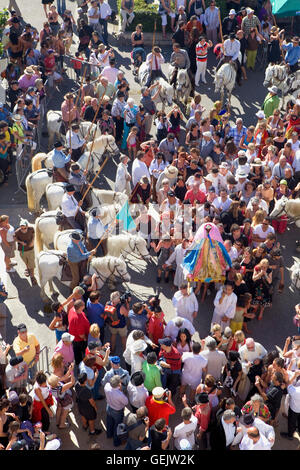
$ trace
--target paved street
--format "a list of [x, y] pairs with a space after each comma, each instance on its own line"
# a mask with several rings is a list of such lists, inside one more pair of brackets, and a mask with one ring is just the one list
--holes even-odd
[[[39, 286], [32, 287], [24, 274], [24, 267], [17, 255], [18, 264], [16, 273], [10, 274], [7, 286], [9, 295], [6, 305], [5, 333], [7, 342], [11, 343], [16, 335], [16, 325], [22, 321], [27, 325], [29, 331], [36, 334], [42, 347], [47, 345], [50, 349], [50, 357], [55, 345], [55, 334], [48, 329], [52, 316], [43, 312], [43, 306], [39, 293]], [[250, 325], [251, 332], [256, 341], [261, 342], [269, 351], [277, 346], [283, 348], [285, 337], [296, 333], [292, 320], [294, 312], [294, 306], [299, 300], [299, 292], [294, 292], [290, 286], [289, 268], [297, 256], [295, 249], [295, 241], [300, 238], [294, 225], [290, 225], [284, 235], [279, 236], [285, 261], [285, 291], [281, 294], [275, 294], [272, 309], [265, 309], [263, 321], [254, 320]], [[147, 265], [144, 261], [131, 260], [128, 266], [132, 279], [129, 285], [135, 299], [146, 300], [152, 293], [160, 293], [161, 305], [167, 320], [175, 316], [171, 301], [173, 293], [169, 284], [156, 284], [155, 255], [152, 263]], [[233, 92], [232, 103], [232, 120], [239, 115], [243, 118], [246, 126], [254, 123], [253, 115], [259, 109], [267, 91], [262, 85], [263, 72], [248, 73], [248, 81]], [[8, 214], [12, 225], [17, 227], [21, 216], [33, 223], [35, 218], [27, 209], [26, 196], [22, 191], [18, 190], [15, 178], [10, 176], [9, 185], [0, 187], [0, 214]], [[71, 431], [61, 431], [64, 449], [87, 449], [91, 442], [99, 442], [104, 449], [111, 449], [112, 442], [105, 439], [104, 434], [90, 440], [85, 432], [80, 431], [81, 425], [77, 415], [71, 413], [73, 423]], [[200, 306], [195, 325], [200, 337], [204, 338], [208, 333], [213, 309], [214, 292]], [[32, 0], [28, 2], [17, 0], [24, 14], [24, 19], [40, 29], [44, 20], [44, 15], [40, 0]], [[139, 87], [133, 78], [130, 68], [130, 49], [129, 45], [121, 51], [116, 51], [117, 65], [126, 72], [126, 77], [130, 84], [130, 95], [138, 101], [140, 96]], [[202, 96], [202, 103], [209, 111], [213, 101], [219, 98], [215, 95], [210, 71], [215, 62], [214, 57], [209, 56], [207, 83], [198, 90]], [[103, 188], [113, 187], [117, 161], [109, 161], [97, 186]], [[52, 109], [59, 109], [63, 94], [75, 85], [69, 80], [62, 83], [62, 93], [53, 99]], [[274, 449], [297, 449], [299, 444], [296, 438], [293, 442], [283, 441], [278, 436]], [[61, 299], [68, 294], [68, 290], [57, 281], [58, 289], [62, 291]], [[282, 418], [276, 432], [286, 430], [286, 420]], [[104, 402], [97, 402], [100, 416], [104, 416]], [[75, 14], [76, 2], [67, 1], [67, 5]], [[170, 59], [171, 47], [163, 51], [166, 60]], [[107, 300], [109, 292], [106, 286], [103, 290], [103, 299]], [[178, 414], [171, 420], [170, 425], [178, 424]], [[0, 9], [7, 5], [8, 0], [0, 0]], [[113, 48], [118, 43], [111, 41]], [[54, 423], [51, 430], [56, 432]], [[43, 140], [43, 145], [47, 146], [47, 141]]]

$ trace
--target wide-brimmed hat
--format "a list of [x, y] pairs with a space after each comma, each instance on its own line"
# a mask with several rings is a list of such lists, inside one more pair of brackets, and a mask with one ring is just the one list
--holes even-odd
[[211, 182], [212, 184], [215, 180], [215, 179], [212, 174], [207, 174], [209, 175], [204, 176], [204, 180], [207, 181]]
[[262, 166], [262, 160], [261, 162], [260, 158], [255, 158], [253, 163], [250, 164], [254, 167], [258, 167]]
[[76, 337], [67, 332], [66, 332], [64, 333], [63, 333], [61, 337], [62, 341], [73, 342], [75, 338]]
[[278, 88], [275, 86], [271, 86], [273, 87], [269, 87], [268, 90], [269, 92], [274, 94], [278, 94]]
[[229, 169], [229, 167], [228, 163], [224, 162], [222, 162], [219, 166], [219, 168]]
[[144, 351], [147, 347], [147, 345], [145, 341], [141, 339], [134, 341], [131, 347], [132, 352], [135, 353]]
[[34, 75], [35, 72], [34, 71], [32, 68], [32, 67], [29, 66], [25, 68], [24, 73], [28, 75]]
[[250, 13], [254, 13], [254, 10], [252, 8], [248, 7], [249, 8], [246, 8], [247, 15], [252, 14]]
[[130, 380], [131, 380], [131, 383], [135, 386], [139, 386], [143, 384], [145, 379], [145, 373], [142, 371], [138, 371], [134, 373], [133, 373]]
[[249, 173], [248, 174], [245, 170], [241, 169], [238, 169], [235, 176], [236, 176], [237, 179], [242, 178], [247, 178], [247, 177]]
[[178, 173], [178, 169], [174, 166], [173, 165], [169, 165], [164, 171], [164, 173], [166, 176], [174, 178], [177, 177]]
[[229, 12], [229, 15], [236, 15], [236, 13], [235, 9], [231, 9]]
[[245, 426], [249, 426], [253, 425], [254, 421], [254, 417], [252, 413], [250, 413], [242, 415], [240, 419], [240, 423]]
[[165, 392], [165, 390], [161, 387], [156, 387], [152, 390], [152, 394], [155, 399], [159, 399], [162, 398]]
[[199, 404], [204, 404], [209, 403], [209, 397], [207, 393], [205, 392], [201, 392], [203, 393], [196, 394], [195, 399], [196, 403]]
[[22, 120], [22, 116], [19, 114], [14, 114], [12, 117], [13, 120], [17, 122], [21, 122]]
[[256, 113], [254, 114], [256, 115], [258, 119], [265, 119], [265, 114], [263, 110], [260, 110]]

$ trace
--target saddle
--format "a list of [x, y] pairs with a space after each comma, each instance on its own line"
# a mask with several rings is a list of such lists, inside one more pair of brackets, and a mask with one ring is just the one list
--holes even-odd
[[58, 255], [59, 257], [59, 265], [62, 266], [61, 281], [72, 281], [72, 275], [71, 271], [66, 255]]

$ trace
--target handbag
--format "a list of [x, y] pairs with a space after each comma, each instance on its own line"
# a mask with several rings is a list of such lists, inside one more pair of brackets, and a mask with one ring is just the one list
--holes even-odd
[[122, 441], [127, 440], [129, 436], [129, 432], [137, 427], [141, 424], [142, 424], [142, 420], [138, 420], [135, 424], [128, 426], [124, 423], [119, 423], [117, 426], [117, 437]]
[[70, 405], [73, 404], [72, 395], [66, 391], [63, 397], [59, 397], [58, 396], [57, 401], [60, 405], [60, 406], [65, 407]]

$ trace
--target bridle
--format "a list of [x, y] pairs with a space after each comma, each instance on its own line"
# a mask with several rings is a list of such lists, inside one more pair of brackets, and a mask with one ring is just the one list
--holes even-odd
[[115, 275], [115, 272], [117, 272], [118, 276], [115, 276], [119, 278], [120, 278], [122, 282], [126, 282], [124, 275], [119, 271], [118, 266], [118, 260], [115, 260], [113, 266], [111, 266], [111, 259], [109, 259], [108, 264], [109, 275], [105, 277], [104, 278], [97, 269], [93, 266], [93, 268], [96, 272], [97, 273], [97, 277], [104, 283], [106, 282], [106, 278], [107, 280], [110, 276]]
[[[121, 254], [126, 253], [126, 255], [131, 255], [136, 259], [140, 259], [141, 257], [144, 261], [148, 262], [148, 261], [145, 256], [141, 253], [139, 249], [137, 240], [135, 239], [129, 239], [129, 240], [128, 244], [130, 249], [132, 250], [131, 252], [126, 250], [127, 249], [121, 249]], [[131, 243], [133, 240], [134, 245], [132, 247]], [[137, 256], [135, 253], [133, 252], [137, 252]]]

